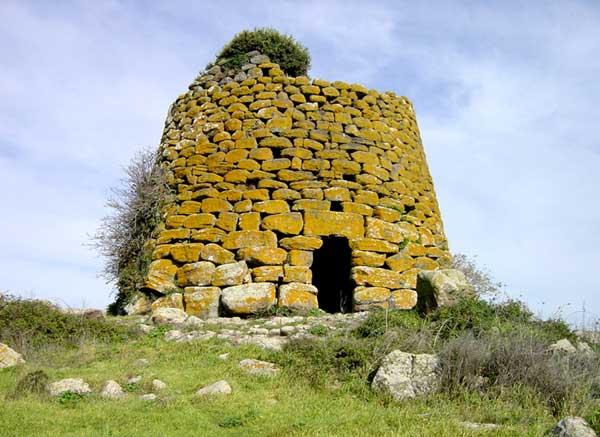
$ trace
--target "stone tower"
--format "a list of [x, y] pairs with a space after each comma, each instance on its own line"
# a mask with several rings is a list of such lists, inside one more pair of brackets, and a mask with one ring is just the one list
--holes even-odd
[[160, 147], [161, 161], [175, 196], [164, 212], [164, 226], [157, 233], [144, 291], [155, 300], [151, 306], [183, 308], [188, 314], [206, 318], [221, 315], [247, 315], [262, 312], [274, 306], [300, 310], [319, 308], [329, 312], [359, 311], [375, 307], [410, 309], [416, 305], [416, 278], [418, 271], [444, 268], [450, 260], [440, 214], [412, 106], [407, 99], [390, 92], [380, 93], [358, 84], [288, 76], [265, 56], [255, 53], [241, 71], [224, 71], [217, 65], [198, 77], [170, 107]]

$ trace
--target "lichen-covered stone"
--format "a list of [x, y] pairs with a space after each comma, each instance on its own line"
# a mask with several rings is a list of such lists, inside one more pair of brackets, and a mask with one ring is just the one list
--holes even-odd
[[473, 287], [467, 280], [463, 272], [453, 269], [446, 269], [434, 271], [423, 271], [418, 274], [418, 278], [416, 286], [418, 297], [417, 307], [420, 312], [427, 312], [433, 310], [439, 307], [454, 305], [460, 298], [465, 297], [472, 296], [474, 292]]
[[171, 245], [170, 250], [170, 254], [174, 261], [185, 263], [190, 262], [194, 263], [194, 262], [198, 261], [203, 245], [202, 243], [182, 243]]
[[176, 308], [182, 310], [184, 309], [183, 300], [183, 295], [180, 293], [171, 293], [171, 294], [164, 296], [157, 299], [152, 303], [151, 307], [153, 312], [160, 308]]
[[189, 264], [186, 264], [178, 269], [177, 274], [177, 282], [180, 287], [209, 285], [212, 281], [215, 273], [215, 266], [212, 262], [206, 261], [202, 261]]
[[385, 302], [389, 299], [391, 294], [389, 289], [384, 287], [371, 287], [359, 286], [354, 289], [353, 298], [355, 306], [364, 306], [368, 304], [378, 303]]
[[262, 220], [262, 227], [265, 229], [279, 232], [290, 235], [297, 235], [302, 231], [303, 225], [303, 221], [302, 214], [298, 212], [293, 212], [291, 213], [275, 214], [267, 216]]
[[283, 266], [260, 266], [252, 268], [252, 278], [254, 282], [277, 282], [283, 278]]
[[411, 309], [415, 307], [417, 303], [417, 292], [412, 289], [400, 289], [398, 290], [393, 290], [391, 294], [390, 301], [390, 307], [394, 309]]
[[219, 286], [225, 286], [238, 285], [245, 281], [249, 272], [245, 261], [240, 261], [240, 262], [225, 264], [216, 267], [212, 281], [212, 285]]
[[361, 285], [377, 287], [383, 287], [392, 289], [405, 288], [405, 282], [400, 274], [397, 272], [381, 268], [361, 266], [356, 266], [352, 268], [352, 277], [357, 285]]
[[223, 248], [217, 244], [211, 243], [205, 245], [202, 249], [200, 253], [200, 257], [205, 261], [209, 261], [216, 264], [224, 264], [231, 263], [235, 261], [235, 255], [234, 253]]
[[152, 262], [149, 266], [144, 285], [144, 288], [152, 290], [162, 294], [166, 294], [177, 289], [175, 282], [175, 275], [178, 269], [176, 265], [169, 260], [160, 259]]
[[279, 295], [278, 306], [288, 308], [299, 311], [309, 311], [307, 310], [318, 308], [317, 289], [313, 285], [302, 283], [290, 283], [288, 284], [284, 284], [279, 287]]
[[248, 247], [266, 246], [271, 247], [277, 247], [277, 236], [271, 231], [234, 231], [225, 236], [222, 241], [222, 246], [226, 249], [238, 249]]
[[288, 249], [311, 250], [315, 250], [320, 248], [323, 243], [321, 239], [316, 237], [300, 236], [295, 236], [297, 237], [284, 238], [280, 240], [280, 244], [282, 248]]
[[323, 211], [304, 211], [304, 231], [306, 235], [313, 236], [343, 236], [349, 238], [359, 238], [364, 236], [364, 220], [361, 215], [341, 212]]
[[221, 290], [217, 287], [186, 287], [184, 291], [184, 296], [185, 310], [188, 315], [192, 315], [203, 319], [219, 317], [219, 305]]
[[221, 295], [221, 302], [225, 311], [232, 315], [250, 315], [259, 313], [267, 310], [275, 304], [276, 296], [275, 284], [269, 283], [249, 283], [241, 285], [224, 288]]
[[284, 249], [272, 247], [262, 247], [251, 247], [243, 248], [238, 251], [238, 257], [252, 265], [280, 265], [284, 263], [287, 258], [287, 253]]

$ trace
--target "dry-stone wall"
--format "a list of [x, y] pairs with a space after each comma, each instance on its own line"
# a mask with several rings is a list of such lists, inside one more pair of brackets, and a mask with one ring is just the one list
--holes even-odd
[[348, 248], [348, 271], [340, 271], [338, 253], [326, 253], [319, 270], [322, 284], [350, 283], [350, 302], [340, 303], [338, 310], [363, 310], [375, 306], [411, 309], [416, 303], [416, 272], [447, 266], [449, 259], [447, 244], [412, 105], [407, 99], [390, 92], [380, 93], [357, 84], [286, 76], [279, 67], [260, 54], [252, 54], [251, 63], [236, 72], [226, 72], [216, 65], [197, 78], [170, 108], [160, 148], [162, 162], [177, 198], [165, 211], [164, 227], [157, 235], [144, 289], [156, 299], [151, 306], [183, 308], [187, 313], [205, 318], [221, 315], [249, 315], [276, 306], [305, 310], [319, 307], [329, 294], [345, 291], [315, 288], [313, 258], [329, 238], [338, 237]]

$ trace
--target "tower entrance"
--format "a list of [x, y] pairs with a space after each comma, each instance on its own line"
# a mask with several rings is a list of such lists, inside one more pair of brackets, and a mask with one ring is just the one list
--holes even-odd
[[314, 257], [312, 267], [313, 284], [318, 288], [318, 300], [319, 308], [329, 313], [336, 313], [340, 312], [344, 313], [352, 311], [352, 298], [353, 284], [351, 278], [351, 250], [347, 238], [341, 237], [323, 237], [323, 244], [321, 248], [314, 251]]

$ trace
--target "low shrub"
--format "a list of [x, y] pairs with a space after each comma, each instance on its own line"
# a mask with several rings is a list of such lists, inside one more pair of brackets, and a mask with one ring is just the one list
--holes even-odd
[[577, 406], [584, 404], [595, 395], [599, 373], [599, 363], [597, 358], [579, 354], [573, 355], [560, 354], [548, 352], [548, 344], [537, 336], [524, 333], [513, 332], [509, 335], [489, 334], [478, 336], [468, 333], [448, 341], [440, 352], [442, 372], [441, 385], [447, 392], [454, 393], [466, 388], [492, 391], [504, 388], [513, 388], [524, 387], [531, 390], [545, 400], [554, 414], [570, 411]]
[[49, 382], [49, 377], [43, 370], [36, 370], [26, 374], [18, 381], [13, 393], [13, 398], [19, 398], [30, 394], [37, 395], [42, 395], [46, 393], [46, 387]]
[[215, 63], [220, 64], [228, 68], [236, 69], [249, 62], [247, 53], [255, 50], [269, 57], [272, 62], [279, 64], [283, 71], [290, 76], [297, 76], [306, 75], [310, 66], [310, 55], [307, 48], [298, 43], [292, 36], [282, 34], [274, 29], [268, 28], [258, 28], [251, 31], [243, 31], [235, 35], [233, 39], [225, 46], [217, 56]]
[[86, 340], [110, 342], [124, 340], [134, 335], [132, 328], [103, 319], [88, 319], [81, 315], [68, 314], [46, 301], [27, 299], [11, 296], [0, 297], [0, 342], [7, 343], [23, 352], [30, 348], [53, 345], [68, 346], [77, 346]]

